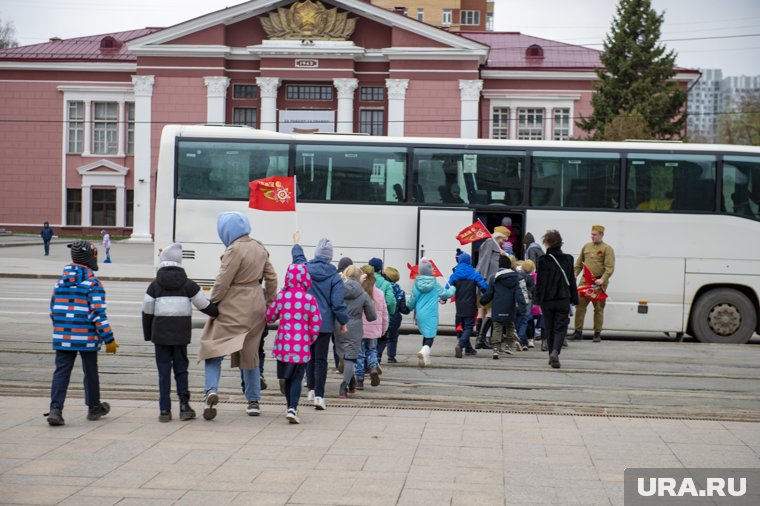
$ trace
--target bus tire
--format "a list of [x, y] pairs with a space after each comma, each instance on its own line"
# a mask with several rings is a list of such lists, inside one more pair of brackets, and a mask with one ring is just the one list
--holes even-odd
[[719, 343], [742, 344], [749, 342], [755, 331], [757, 320], [756, 310], [750, 299], [738, 290], [726, 288], [721, 288], [708, 291], [697, 299], [691, 315], [690, 326], [696, 339], [701, 342], [710, 343]]

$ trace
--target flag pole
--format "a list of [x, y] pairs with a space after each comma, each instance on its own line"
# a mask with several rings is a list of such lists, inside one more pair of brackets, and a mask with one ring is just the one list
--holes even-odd
[[[500, 253], [501, 251], [501, 247], [499, 244], [490, 232], [487, 233], [489, 233], [489, 237], [492, 239], [499, 249]], [[478, 218], [478, 221], [485, 230], [488, 231], [487, 227], [484, 225], [480, 218]]]
[[297, 193], [298, 189], [297, 182], [297, 176], [294, 174], [293, 178], [294, 182], [294, 192], [293, 196], [294, 200], [294, 205], [295, 223], [296, 231], [300, 232], [298, 215], [297, 200]]

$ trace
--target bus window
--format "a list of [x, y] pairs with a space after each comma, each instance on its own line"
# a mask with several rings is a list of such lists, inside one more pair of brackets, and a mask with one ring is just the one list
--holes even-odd
[[531, 185], [531, 204], [538, 207], [554, 207], [616, 209], [620, 204], [620, 155], [616, 153], [592, 152], [545, 152], [534, 152]]
[[757, 219], [760, 215], [760, 157], [749, 157], [727, 156], [724, 158], [723, 173], [723, 193], [721, 197], [721, 211]]
[[716, 175], [716, 157], [707, 155], [679, 154], [649, 154], [631, 153], [628, 158], [626, 194], [626, 208], [636, 210], [712, 211], [715, 207]]
[[401, 147], [388, 147], [368, 145], [310, 145], [296, 146], [295, 173], [297, 177], [297, 199], [308, 201], [381, 202], [398, 202], [399, 198], [403, 199], [406, 173], [406, 149]]
[[178, 144], [176, 195], [181, 198], [223, 199], [246, 200], [249, 195], [248, 181], [276, 175], [287, 175], [288, 147], [283, 144], [265, 144], [238, 142], [198, 141], [187, 141], [179, 139]]
[[493, 204], [520, 205], [523, 201], [523, 189], [525, 152], [461, 149], [455, 150], [418, 148], [414, 150], [412, 201], [417, 202], [449, 204]]

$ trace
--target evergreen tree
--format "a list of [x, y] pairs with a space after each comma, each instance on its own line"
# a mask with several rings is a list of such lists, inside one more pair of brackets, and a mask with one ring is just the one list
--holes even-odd
[[606, 129], [616, 117], [637, 113], [645, 119], [649, 131], [654, 138], [665, 139], [680, 138], [685, 125], [686, 117], [684, 111], [686, 94], [673, 79], [676, 53], [667, 50], [659, 41], [664, 14], [658, 14], [652, 9], [650, 0], [620, 0], [611, 29], [604, 42], [604, 50], [600, 58], [604, 68], [596, 70], [599, 79], [592, 97], [593, 114], [577, 123], [581, 129], [592, 134], [595, 140], [604, 140]]

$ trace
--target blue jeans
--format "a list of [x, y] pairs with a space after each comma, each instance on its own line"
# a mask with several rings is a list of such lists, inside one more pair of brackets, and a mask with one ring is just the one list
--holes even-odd
[[56, 350], [55, 361], [55, 370], [52, 380], [50, 409], [63, 409], [71, 374], [78, 353], [81, 357], [82, 367], [84, 374], [84, 392], [85, 402], [88, 407], [97, 407], [100, 403], [99, 379], [97, 359], [98, 351], [89, 351], [81, 352]]
[[377, 339], [362, 339], [358, 357], [356, 361], [356, 376], [357, 380], [361, 381], [364, 379], [365, 371], [365, 362], [370, 370], [378, 366], [377, 355]]
[[458, 346], [463, 349], [472, 349], [470, 338], [474, 327], [475, 321], [475, 316], [456, 316], [456, 326], [462, 325], [462, 330], [458, 337]]
[[[221, 367], [224, 357], [215, 357], [210, 359], [206, 359], [204, 364], [205, 374], [205, 384], [204, 388], [205, 394], [212, 390], [218, 392], [221, 375]], [[245, 387], [245, 396], [247, 401], [256, 401], [260, 400], [260, 372], [257, 367], [256, 369], [245, 369], [241, 370]]]
[[527, 346], [527, 330], [529, 321], [532, 317], [528, 315], [522, 315], [518, 316], [517, 325], [517, 333], [519, 340], [521, 344]]
[[161, 411], [171, 411], [171, 374], [173, 368], [176, 385], [177, 393], [180, 397], [186, 396], [188, 399], [190, 395], [188, 384], [188, 371], [189, 361], [187, 355], [187, 345], [164, 345], [154, 344], [155, 352], [155, 358], [158, 371], [159, 399], [159, 407]]

